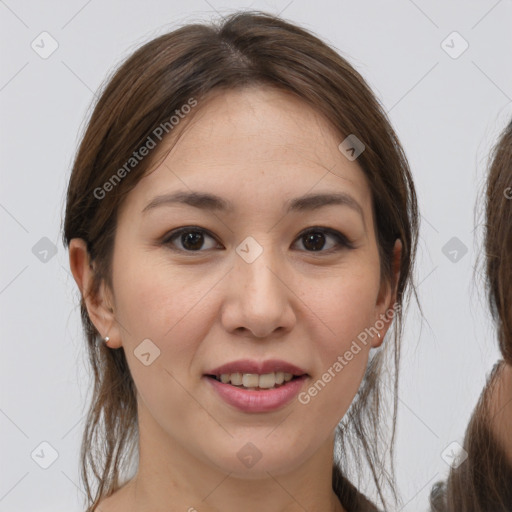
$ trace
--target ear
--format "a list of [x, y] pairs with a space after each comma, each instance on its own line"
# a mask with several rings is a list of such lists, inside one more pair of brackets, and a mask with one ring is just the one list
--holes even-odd
[[402, 250], [402, 244], [400, 239], [396, 239], [393, 252], [391, 281], [387, 280], [382, 281], [376, 304], [374, 328], [381, 336], [375, 335], [372, 339], [372, 347], [376, 348], [381, 345], [395, 315], [395, 309], [397, 286], [400, 275], [400, 269]]
[[85, 241], [83, 239], [75, 238], [70, 241], [69, 248], [69, 258], [70, 268], [74, 278], [79, 288], [87, 309], [90, 320], [94, 325], [102, 338], [108, 336], [110, 339], [108, 343], [109, 348], [119, 348], [122, 344], [118, 324], [115, 317], [113, 300], [103, 280], [96, 295], [92, 294], [92, 287], [95, 274], [94, 266], [91, 262]]

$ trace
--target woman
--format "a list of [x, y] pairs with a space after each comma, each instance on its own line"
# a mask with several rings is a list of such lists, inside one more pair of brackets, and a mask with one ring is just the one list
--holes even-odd
[[[140, 48], [116, 72], [99, 98], [78, 150], [68, 188], [64, 241], [69, 248], [70, 266], [82, 296], [81, 309], [95, 385], [82, 446], [82, 473], [90, 511], [196, 510], [349, 511], [378, 510], [354, 485], [360, 467], [371, 471], [375, 495], [384, 507], [386, 491], [394, 491], [392, 471], [396, 394], [393, 399], [389, 440], [383, 433], [382, 368], [389, 356], [397, 386], [403, 306], [410, 288], [418, 225], [416, 197], [406, 157], [383, 111], [362, 77], [336, 52], [307, 31], [266, 13], [237, 13], [217, 25], [189, 25], [159, 37]], [[136, 474], [129, 479], [125, 468], [137, 451]], [[87, 472], [91, 466], [98, 489], [93, 492]], [[393, 336], [383, 341], [394, 321]]]
[[512, 510], [512, 269], [511, 261], [512, 255], [512, 121], [501, 136], [494, 150], [486, 187], [486, 211], [485, 236], [487, 291], [491, 310], [497, 326], [499, 346], [503, 359], [495, 364], [473, 413], [466, 431], [463, 447], [467, 454], [467, 459], [451, 470], [447, 482], [435, 484], [431, 494], [432, 511], [508, 512]]

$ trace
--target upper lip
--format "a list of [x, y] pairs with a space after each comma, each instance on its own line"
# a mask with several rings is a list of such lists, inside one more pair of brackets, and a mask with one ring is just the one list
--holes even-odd
[[207, 375], [214, 375], [218, 376], [224, 374], [238, 373], [263, 374], [277, 372], [291, 373], [297, 377], [308, 373], [301, 368], [297, 366], [282, 360], [275, 359], [263, 361], [258, 361], [246, 359], [230, 362], [210, 370], [205, 373]]

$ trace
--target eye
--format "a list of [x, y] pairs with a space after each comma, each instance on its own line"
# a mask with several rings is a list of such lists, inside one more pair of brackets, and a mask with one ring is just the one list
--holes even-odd
[[[307, 252], [331, 252], [345, 248], [353, 249], [354, 245], [348, 239], [345, 235], [335, 230], [329, 228], [313, 227], [315, 228], [310, 228], [300, 234], [298, 240], [302, 240]], [[334, 243], [326, 250], [322, 250], [325, 245], [325, 241], [329, 238], [334, 239]]]
[[[212, 236], [207, 233], [207, 231], [202, 228], [191, 226], [176, 229], [167, 237], [163, 240], [163, 244], [168, 245], [172, 245], [177, 238], [181, 244], [181, 248], [170, 247], [175, 250], [189, 252], [200, 252], [200, 248], [203, 247], [205, 237], [215, 240]], [[213, 247], [207, 247], [208, 250]]]
[[[161, 242], [165, 245], [170, 245], [173, 250], [184, 252], [201, 252], [201, 249], [210, 249], [215, 248], [215, 244], [219, 245], [215, 238], [204, 229], [199, 227], [191, 226], [186, 226], [173, 231]], [[306, 252], [331, 252], [345, 248], [351, 249], [355, 248], [346, 236], [339, 232], [329, 228], [313, 227], [301, 233], [296, 241], [303, 241]], [[324, 250], [326, 242], [329, 238], [334, 241], [330, 245], [332, 246]], [[204, 248], [205, 238], [214, 241], [214, 243], [210, 242], [209, 247]], [[180, 243], [181, 247], [176, 247], [176, 242]]]

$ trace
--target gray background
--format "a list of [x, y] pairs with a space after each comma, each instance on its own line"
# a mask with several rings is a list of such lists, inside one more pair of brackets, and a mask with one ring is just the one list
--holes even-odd
[[[82, 126], [96, 90], [112, 68], [147, 40], [187, 22], [203, 20], [241, 7], [275, 12], [310, 29], [339, 50], [364, 75], [386, 109], [410, 160], [418, 191], [422, 222], [416, 277], [425, 320], [413, 306], [408, 317], [402, 365], [397, 454], [398, 483], [403, 497], [403, 511], [425, 510], [431, 484], [448, 473], [449, 465], [441, 453], [454, 441], [461, 442], [468, 418], [498, 353], [484, 297], [477, 259], [481, 246], [480, 217], [474, 207], [484, 182], [488, 151], [512, 114], [512, 31], [512, 1], [340, 1], [328, 0], [238, 1], [194, 0], [185, 5], [175, 1], [24, 1], [0, 0], [1, 69], [0, 73], [1, 153], [0, 223], [2, 231], [0, 298], [2, 350], [0, 416], [1, 444], [0, 511], [81, 511], [83, 498], [78, 476], [78, 454], [88, 383], [79, 315], [77, 290], [59, 237], [66, 184]], [[51, 40], [39, 34], [46, 30], [59, 46], [46, 60], [30, 46], [33, 41], [49, 50]], [[39, 465], [51, 462], [51, 449], [42, 443], [47, 441], [59, 456], [46, 470]], [[469, 46], [460, 56], [465, 40]]]

